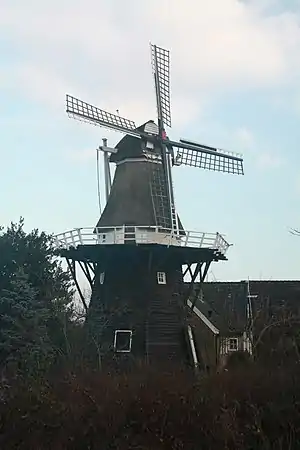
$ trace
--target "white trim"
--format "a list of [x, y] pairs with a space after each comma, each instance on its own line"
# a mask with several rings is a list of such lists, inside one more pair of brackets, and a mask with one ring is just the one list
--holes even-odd
[[160, 284], [165, 284], [163, 285], [167, 284], [166, 275], [166, 274], [167, 273], [159, 271], [161, 272], [157, 272], [157, 283]]
[[[129, 353], [131, 352], [132, 340], [132, 330], [126, 329], [117, 329], [116, 331], [115, 329], [114, 342], [114, 351], [117, 353]], [[116, 346], [117, 342], [117, 334], [119, 333], [126, 333], [130, 334], [129, 347], [129, 349], [123, 350], [117, 350]]]
[[101, 286], [104, 282], [105, 276], [105, 272], [101, 272], [99, 278], [99, 279]]
[[198, 368], [199, 363], [195, 346], [195, 344], [192, 329], [190, 325], [188, 325], [188, 334], [191, 348], [194, 365], [195, 368]]
[[[245, 349], [241, 348], [241, 344], [243, 344], [243, 339], [240, 335], [239, 337], [235, 336], [230, 336], [232, 337], [226, 336], [228, 337], [222, 337], [221, 340], [220, 351], [220, 355], [228, 355], [235, 352], [244, 350]], [[230, 341], [235, 341], [236, 345], [235, 348], [230, 348]]]
[[152, 157], [146, 153], [145, 152], [145, 156], [140, 158], [128, 158], [122, 159], [122, 160], [115, 163], [116, 165], [117, 166], [118, 166], [124, 163], [133, 162], [151, 162], [157, 164], [162, 164], [160, 160], [156, 157], [152, 159]]
[[253, 353], [252, 343], [253, 337], [252, 333], [250, 332], [248, 336], [247, 332], [243, 332], [243, 347], [244, 351], [248, 351], [251, 356]]
[[[229, 338], [228, 339], [228, 351], [232, 352], [234, 351], [238, 351], [239, 349], [239, 338], [235, 337], [231, 337]], [[232, 344], [234, 340], [234, 345], [233, 347], [235, 348], [231, 348], [231, 342]]]
[[97, 235], [99, 240], [101, 244], [105, 244], [107, 240], [107, 233], [102, 233]]
[[[216, 253], [218, 252], [224, 255], [230, 246], [219, 233], [209, 233], [193, 231], [185, 231], [185, 235], [181, 236], [177, 235], [172, 228], [169, 229], [160, 227], [140, 225], [130, 227], [132, 230], [131, 236], [127, 237], [127, 232], [125, 238], [126, 225], [114, 227], [100, 227], [78, 228], [61, 233], [55, 236], [57, 248], [63, 248], [68, 249], [70, 246], [75, 247], [78, 245], [91, 245], [124, 244], [126, 239], [132, 241], [134, 235], [134, 240], [136, 244], [157, 244], [157, 232], [161, 231], [160, 235], [164, 237], [163, 242], [158, 242], [164, 245], [179, 245], [183, 247], [208, 248], [212, 250]], [[106, 235], [104, 243], [101, 239], [102, 235]], [[138, 240], [136, 235], [139, 234]]]
[[192, 308], [192, 303], [189, 299], [187, 302], [187, 304], [194, 312], [203, 322], [215, 335], [218, 335], [219, 333], [219, 329], [215, 327], [212, 323], [195, 305], [193, 309]]
[[158, 125], [154, 122], [150, 121], [146, 123], [144, 127], [144, 132], [150, 134], [154, 135], [155, 136], [159, 134], [159, 130]]

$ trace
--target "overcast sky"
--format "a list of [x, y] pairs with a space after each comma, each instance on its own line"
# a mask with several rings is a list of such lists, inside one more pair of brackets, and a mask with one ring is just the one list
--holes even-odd
[[215, 264], [209, 277], [220, 280], [253, 278], [260, 279], [298, 279], [300, 271], [300, 239], [289, 234], [289, 227], [300, 227], [300, 28], [300, 0], [168, 0], [0, 0], [0, 153], [1, 159], [0, 196], [1, 200], [0, 221], [3, 226], [24, 216], [27, 230], [34, 227], [56, 233], [77, 227], [93, 226], [98, 219], [95, 149], [106, 136], [111, 147], [117, 143], [121, 135], [70, 119], [66, 116], [64, 102], [67, 93], [133, 120], [138, 124], [156, 116], [154, 92], [150, 61], [149, 41], [171, 50], [172, 115], [173, 127], [167, 132], [171, 138], [186, 137], [200, 142], [243, 153], [245, 161], [245, 177], [217, 173], [186, 167], [175, 167], [174, 178], [177, 209], [186, 229], [224, 233], [232, 246], [228, 253], [228, 262]]

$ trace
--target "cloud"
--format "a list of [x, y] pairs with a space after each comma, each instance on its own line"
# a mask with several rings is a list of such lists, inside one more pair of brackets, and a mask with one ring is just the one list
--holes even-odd
[[[173, 117], [176, 125], [182, 122], [187, 123], [200, 114], [209, 98], [219, 91], [259, 88], [270, 88], [294, 81], [299, 71], [300, 32], [298, 25], [299, 15], [294, 11], [282, 11], [275, 15], [270, 14], [268, 7], [259, 8], [257, 1], [215, 0], [175, 0], [129, 1], [79, 0], [50, 1], [29, 0], [25, 3], [21, 1], [2, 0], [0, 21], [1, 31], [8, 48], [12, 48], [7, 63], [2, 62], [2, 72], [1, 85], [13, 87], [32, 99], [52, 108], [63, 105], [63, 95], [67, 92], [112, 111], [121, 110], [122, 114], [139, 122], [155, 115], [155, 103], [153, 93], [153, 83], [149, 60], [148, 41], [152, 41], [171, 49]], [[18, 66], [11, 63], [12, 54], [16, 54], [20, 62]]]
[[241, 150], [245, 150], [252, 149], [253, 147], [254, 142], [254, 138], [253, 134], [249, 129], [245, 127], [241, 127], [236, 130], [234, 134], [234, 137], [238, 144], [241, 149]]
[[272, 149], [272, 152], [260, 147], [263, 146], [256, 140], [254, 133], [250, 129], [244, 126], [237, 129], [233, 134], [234, 140], [239, 148], [244, 152], [246, 156], [254, 160], [255, 165], [261, 170], [276, 169], [282, 166], [285, 162], [284, 158], [277, 153], [276, 149]]
[[56, 108], [61, 108], [63, 104], [65, 95], [65, 86], [60, 77], [50, 70], [37, 65], [25, 63], [23, 64], [16, 64], [9, 68], [6, 79], [2, 73], [2, 85], [5, 85], [6, 90], [18, 90], [22, 92], [22, 96], [28, 100], [34, 101], [48, 105], [51, 109]]
[[300, 176], [298, 176], [295, 181], [295, 186], [296, 194], [300, 195]]
[[284, 159], [278, 155], [270, 152], [263, 152], [258, 155], [257, 160], [257, 164], [259, 168], [264, 169], [276, 169], [280, 167], [284, 164]]
[[79, 150], [75, 150], [71, 151], [71, 150], [66, 151], [64, 155], [68, 161], [72, 162], [73, 163], [80, 164], [84, 163], [89, 162], [92, 160], [96, 161], [96, 148], [85, 148], [87, 149]]

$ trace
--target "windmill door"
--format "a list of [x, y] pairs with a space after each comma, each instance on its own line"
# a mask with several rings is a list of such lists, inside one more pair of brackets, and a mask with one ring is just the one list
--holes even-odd
[[126, 225], [124, 228], [124, 243], [127, 244], [135, 244], [136, 242], [136, 236], [135, 234], [136, 230], [134, 226]]

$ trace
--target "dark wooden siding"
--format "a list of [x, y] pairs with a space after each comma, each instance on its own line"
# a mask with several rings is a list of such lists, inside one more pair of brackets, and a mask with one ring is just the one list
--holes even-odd
[[[175, 261], [168, 258], [168, 248], [163, 258], [156, 260], [151, 256], [151, 252], [137, 253], [135, 257], [133, 252], [130, 259], [121, 258], [117, 260], [102, 262], [99, 266], [91, 299], [87, 323], [96, 333], [106, 355], [112, 355], [108, 358], [117, 359], [125, 363], [133, 360], [147, 362], [153, 365], [169, 361], [180, 363], [186, 358], [186, 350], [184, 336], [184, 330], [186, 326], [182, 297], [182, 273], [180, 265]], [[116, 329], [131, 329], [133, 334], [131, 354], [114, 354], [113, 347], [114, 334]], [[165, 272], [167, 284], [157, 284], [157, 271]], [[105, 272], [104, 283], [100, 284], [100, 272]]]

